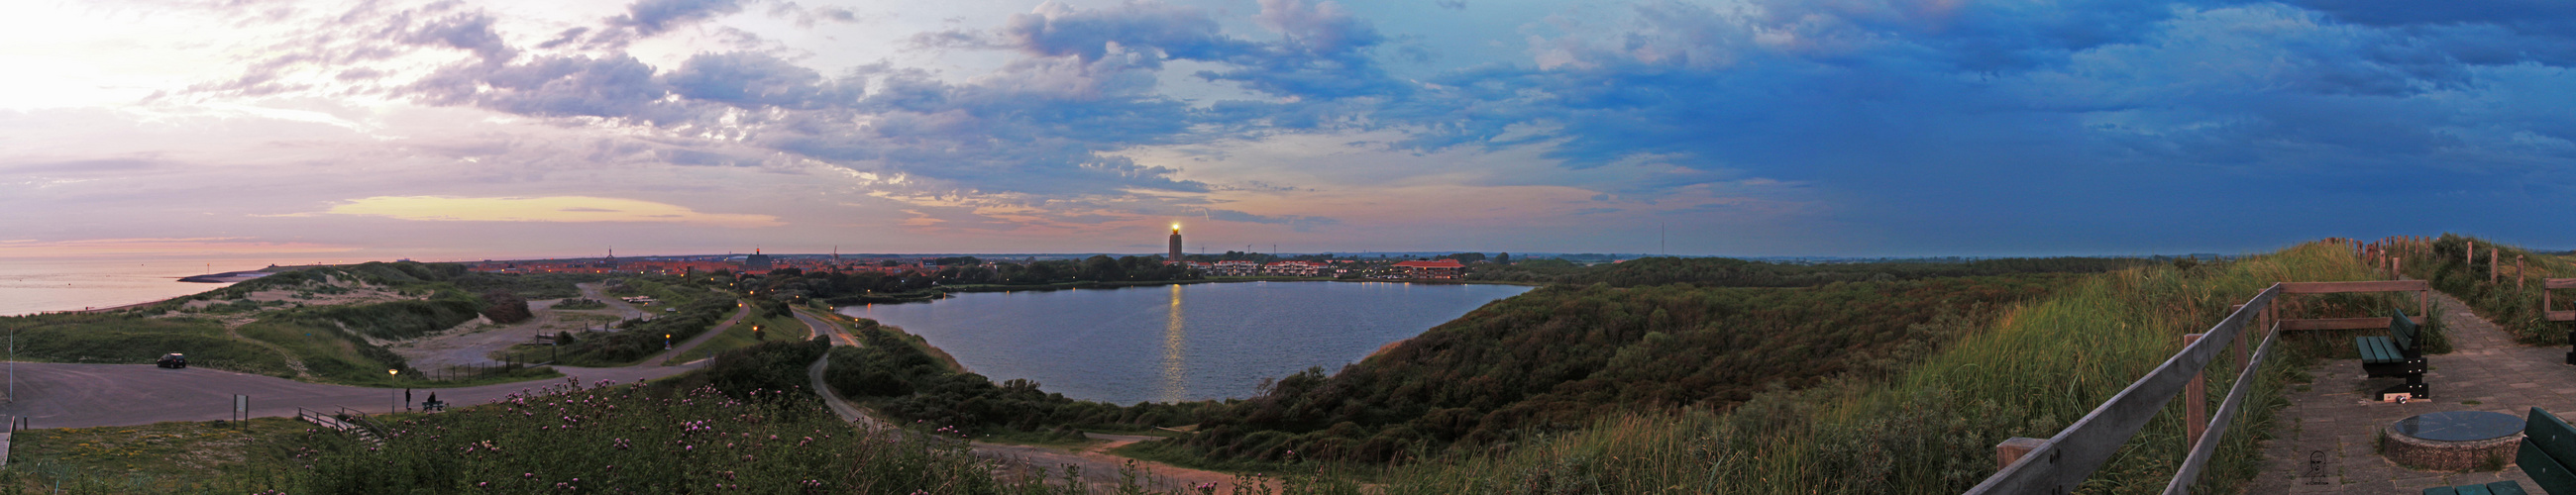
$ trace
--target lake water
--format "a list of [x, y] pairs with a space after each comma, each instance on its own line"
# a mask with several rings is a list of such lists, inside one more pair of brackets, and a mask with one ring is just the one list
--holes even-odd
[[15, 315], [51, 311], [79, 310], [91, 307], [110, 307], [161, 300], [213, 290], [231, 284], [178, 282], [177, 278], [208, 273], [258, 269], [268, 265], [267, 261], [171, 259], [82, 259], [72, 260], [0, 258], [0, 315]]
[[842, 307], [840, 313], [898, 326], [949, 353], [969, 369], [994, 380], [1025, 379], [1041, 382], [1044, 390], [1079, 399], [1124, 404], [1251, 397], [1263, 379], [1276, 379], [1318, 365], [1330, 372], [1369, 355], [1383, 345], [1406, 339], [1490, 302], [1531, 290], [1524, 286], [1318, 282], [1244, 282], [1109, 289], [962, 294], [936, 302]]

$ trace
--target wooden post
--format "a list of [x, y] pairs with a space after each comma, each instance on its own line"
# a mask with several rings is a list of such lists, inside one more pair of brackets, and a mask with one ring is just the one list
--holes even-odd
[[1999, 470], [2009, 466], [2014, 462], [2046, 443], [2045, 439], [2021, 437], [2014, 437], [1996, 445], [1998, 465]]
[[[2186, 451], [2194, 448], [2206, 430], [2208, 421], [2206, 410], [2207, 404], [2205, 385], [2206, 371], [2195, 374], [2187, 384], [2182, 397], [2185, 407], [2185, 419], [2187, 431], [2186, 444]], [[2185, 334], [2182, 341], [2186, 348], [2200, 339], [2206, 334]], [[2243, 333], [2239, 332], [2239, 343], [2242, 339]]]
[[[2247, 362], [2246, 345], [2248, 335], [2257, 335], [2240, 330], [2237, 339], [2233, 342], [2232, 349], [2235, 359], [2235, 366], [2242, 368]], [[2268, 335], [2269, 325], [2263, 320], [2269, 315], [2271, 306], [2267, 303], [2264, 307], [2257, 312], [2252, 319], [2252, 323], [2257, 331], [2264, 332], [2260, 335]]]

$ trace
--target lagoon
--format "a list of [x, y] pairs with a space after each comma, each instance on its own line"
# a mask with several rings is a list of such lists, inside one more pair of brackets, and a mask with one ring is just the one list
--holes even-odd
[[1345, 282], [1243, 282], [1190, 284], [1149, 287], [960, 294], [935, 302], [841, 307], [838, 312], [900, 327], [951, 354], [968, 368], [997, 382], [1023, 378], [1041, 383], [1044, 390], [1077, 399], [1124, 404], [1253, 397], [1260, 383], [1320, 365], [1329, 373], [1369, 355], [1382, 346], [1412, 337], [1490, 302], [1532, 290], [1524, 286]]

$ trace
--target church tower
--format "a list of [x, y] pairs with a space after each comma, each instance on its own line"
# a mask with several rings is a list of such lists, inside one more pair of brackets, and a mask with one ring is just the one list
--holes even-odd
[[1179, 225], [1174, 223], [1172, 233], [1169, 239], [1169, 254], [1167, 258], [1167, 263], [1182, 263], [1183, 243]]

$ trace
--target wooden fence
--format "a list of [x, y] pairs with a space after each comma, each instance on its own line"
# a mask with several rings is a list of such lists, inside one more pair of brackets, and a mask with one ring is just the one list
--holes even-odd
[[[2418, 292], [2419, 316], [2429, 309], [2429, 283], [2418, 280], [2277, 283], [2237, 306], [2228, 316], [2204, 332], [2185, 336], [2186, 347], [2077, 421], [2048, 439], [2015, 438], [1998, 445], [1999, 461], [2007, 465], [1966, 493], [1970, 494], [2065, 494], [2073, 491], [2177, 396], [2184, 396], [2189, 453], [2163, 493], [2173, 495], [2189, 493], [2240, 413], [2282, 330], [2386, 328], [2390, 317], [2277, 320], [2273, 305], [2286, 295], [2374, 292]], [[2243, 368], [2214, 416], [2205, 416], [2204, 370], [2224, 348], [2232, 347]], [[2245, 328], [2264, 329], [2261, 344], [2249, 355], [2245, 349]]]

